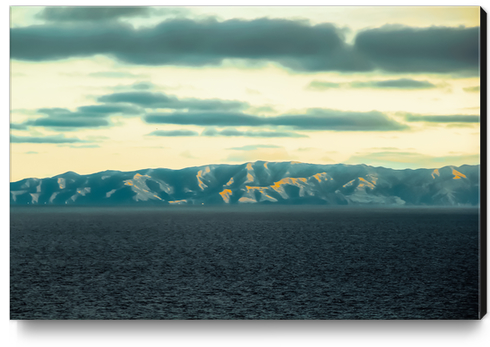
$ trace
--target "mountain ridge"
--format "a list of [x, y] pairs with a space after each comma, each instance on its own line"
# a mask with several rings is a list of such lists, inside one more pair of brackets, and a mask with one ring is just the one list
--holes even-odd
[[351, 205], [418, 206], [474, 206], [479, 204], [479, 165], [446, 166], [432, 169], [410, 169], [398, 170], [382, 167], [375, 167], [364, 164], [353, 165], [341, 164], [314, 164], [295, 162], [272, 162], [258, 161], [239, 164], [210, 164], [179, 169], [155, 168], [126, 171], [109, 170], [83, 175], [70, 171], [44, 179], [28, 178], [10, 183], [10, 205], [124, 205], [128, 204], [157, 205], [261, 204], [306, 204]]

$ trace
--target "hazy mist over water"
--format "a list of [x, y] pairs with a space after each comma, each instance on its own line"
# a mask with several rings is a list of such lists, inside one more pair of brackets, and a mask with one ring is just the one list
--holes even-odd
[[478, 319], [478, 208], [352, 208], [313, 206], [255, 206], [168, 207], [164, 208], [122, 207], [12, 207], [11, 216], [11, 319]]

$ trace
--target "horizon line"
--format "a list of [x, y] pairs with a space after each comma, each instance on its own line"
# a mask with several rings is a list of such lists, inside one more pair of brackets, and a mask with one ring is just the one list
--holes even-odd
[[406, 168], [400, 169], [384, 166], [378, 166], [362, 163], [357, 164], [339, 163], [321, 164], [315, 163], [301, 162], [292, 160], [286, 161], [276, 161], [260, 160], [248, 161], [236, 164], [223, 163], [217, 164], [208, 164], [184, 167], [175, 169], [163, 167], [150, 167], [133, 170], [124, 170], [110, 169], [93, 172], [85, 174], [80, 174], [74, 171], [70, 170], [52, 176], [38, 177], [26, 177], [13, 181], [11, 178], [11, 172], [9, 172], [9, 182], [12, 183], [18, 182], [27, 179], [42, 179], [51, 178], [69, 173], [73, 173], [80, 176], [92, 175], [109, 171], [125, 173], [135, 172], [149, 170], [161, 169], [174, 171], [211, 166], [239, 166], [257, 162], [272, 163], [280, 163], [303, 164], [309, 165], [330, 166], [340, 165], [349, 166], [366, 166], [376, 168], [383, 168], [397, 171], [410, 170], [428, 170], [441, 169], [447, 167], [456, 167], [458, 168], [464, 166], [480, 166], [482, 163], [475, 164], [449, 165], [445, 165], [441, 167], [432, 167]]

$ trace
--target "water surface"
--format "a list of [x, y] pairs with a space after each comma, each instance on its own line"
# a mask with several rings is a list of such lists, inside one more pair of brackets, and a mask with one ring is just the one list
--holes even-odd
[[463, 319], [478, 319], [478, 211], [474, 209], [405, 208], [401, 209], [355, 209], [295, 206], [257, 206], [249, 208], [70, 208], [11, 208], [11, 319]]

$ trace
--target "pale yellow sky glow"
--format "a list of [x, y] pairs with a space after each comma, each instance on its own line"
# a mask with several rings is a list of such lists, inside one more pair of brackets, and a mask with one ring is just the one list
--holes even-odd
[[[280, 58], [278, 54], [246, 40], [243, 46], [198, 46], [196, 52], [179, 58], [179, 66], [162, 60], [162, 55], [134, 46], [134, 52], [117, 47], [114, 52], [71, 53], [79, 49], [98, 49], [96, 44], [83, 48], [56, 43], [59, 52], [51, 52], [49, 46], [24, 47], [27, 35], [46, 35], [45, 40], [57, 40], [57, 35], [43, 28], [65, 28], [68, 36], [86, 23], [76, 18], [43, 16], [44, 7], [11, 7], [11, 39], [14, 43], [11, 53], [11, 155], [10, 180], [15, 181], [29, 177], [50, 177], [68, 171], [86, 174], [107, 170], [128, 171], [149, 168], [179, 168], [209, 164], [234, 164], [258, 160], [362, 164], [398, 168], [439, 167], [447, 165], [479, 164], [480, 123], [476, 117], [480, 115], [480, 80], [472, 65], [472, 47], [464, 45], [456, 51], [451, 36], [466, 42], [465, 35], [480, 24], [480, 7], [353, 7], [196, 7], [165, 9], [149, 8], [145, 15], [92, 21], [89, 26], [94, 32], [117, 25], [144, 31], [166, 23], [210, 23], [232, 25], [239, 18], [244, 36], [262, 26], [266, 31], [270, 22], [285, 24], [307, 19], [300, 30], [331, 30], [325, 23], [332, 23], [350, 58], [354, 56], [353, 49], [360, 49], [356, 59], [374, 64], [357, 70], [335, 60], [317, 69], [315, 59], [297, 52]], [[421, 48], [421, 56], [406, 54], [398, 61], [386, 60], [383, 55], [384, 47], [369, 52], [366, 47], [387, 32], [404, 32], [414, 33], [427, 32], [442, 49], [455, 54], [438, 64]], [[220, 107], [196, 106], [158, 107], [139, 104], [130, 100], [104, 101], [123, 93], [148, 97], [158, 95], [192, 105], [216, 100]], [[149, 122], [148, 114], [171, 115], [195, 117], [181, 124]], [[138, 110], [131, 114], [106, 114], [84, 112], [84, 107], [125, 107]], [[60, 113], [79, 121], [107, 121], [107, 125], [79, 126], [59, 126]], [[174, 49], [178, 54], [189, 47], [189, 43], [176, 34]], [[322, 117], [332, 117], [327, 125], [316, 128], [313, 122]], [[226, 123], [231, 119], [242, 117], [256, 117], [246, 123]], [[242, 106], [235, 109], [218, 109], [231, 100]], [[288, 123], [292, 116], [304, 117], [305, 123]], [[223, 136], [228, 130], [249, 136]], [[203, 113], [212, 118], [207, 124], [198, 118]], [[205, 136], [206, 131], [225, 132], [221, 135]], [[281, 42], [281, 35], [297, 35], [291, 31], [274, 37]], [[211, 117], [226, 112], [220, 122]], [[166, 136], [150, 135], [155, 131], [165, 131]], [[210, 63], [206, 60], [215, 55], [218, 60]], [[42, 121], [59, 122], [54, 127]], [[253, 22], [260, 17], [265, 22]], [[217, 28], [213, 35], [221, 35]]]

